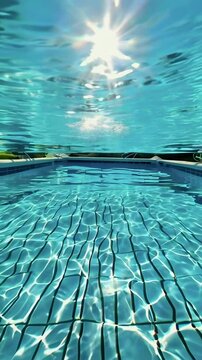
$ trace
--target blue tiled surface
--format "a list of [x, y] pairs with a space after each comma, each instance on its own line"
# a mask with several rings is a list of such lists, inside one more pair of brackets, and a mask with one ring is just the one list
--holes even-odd
[[[61, 162], [57, 165], [1, 177], [0, 218], [0, 347], [1, 359], [12, 360], [39, 360], [49, 358], [54, 360], [95, 359], [133, 360], [139, 357], [146, 360], [200, 359], [201, 327], [201, 317], [202, 307], [201, 298], [202, 266], [200, 262], [202, 234], [201, 220], [202, 210], [200, 196], [202, 178], [197, 177], [157, 163], [145, 165], [124, 163], [124, 170], [121, 163], [113, 167], [113, 163], [100, 164], [91, 162], [91, 167], [87, 167], [85, 162], [79, 167], [75, 161], [69, 161], [66, 166]], [[191, 180], [199, 184], [199, 192], [195, 186], [192, 191]]]

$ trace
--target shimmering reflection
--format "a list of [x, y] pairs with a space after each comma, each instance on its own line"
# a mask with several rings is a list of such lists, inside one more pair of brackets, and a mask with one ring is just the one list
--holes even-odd
[[112, 132], [116, 134], [116, 133], [120, 133], [126, 130], [127, 128], [123, 125], [120, 123], [118, 123], [111, 119], [105, 116], [99, 115], [96, 116], [86, 117], [82, 120], [71, 124], [67, 124], [68, 127], [73, 128], [79, 129], [82, 132], [94, 132], [98, 134], [100, 134], [103, 132], [109, 133]]
[[[43, 175], [36, 171], [2, 177], [1, 186], [5, 196], [1, 198], [0, 242], [0, 351], [6, 359], [42, 359], [49, 356], [59, 359], [115, 358], [132, 359], [140, 354], [145, 359], [200, 359], [202, 274], [201, 254], [202, 229], [201, 224], [202, 206], [195, 201], [195, 195], [178, 183], [178, 191], [168, 172], [148, 167], [129, 169], [125, 168], [107, 169], [79, 166], [69, 166], [43, 170]], [[18, 194], [16, 194], [16, 182], [18, 186]]]

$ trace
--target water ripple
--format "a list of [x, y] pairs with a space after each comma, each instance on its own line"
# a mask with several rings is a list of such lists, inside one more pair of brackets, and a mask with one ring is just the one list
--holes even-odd
[[[199, 342], [201, 338], [201, 285], [202, 281], [200, 208], [188, 194], [175, 192], [166, 188], [142, 185], [141, 189], [113, 191], [105, 190], [88, 190], [83, 186], [79, 194], [75, 189], [62, 184], [56, 186], [49, 183], [49, 187], [35, 191], [20, 193], [16, 203], [5, 199], [1, 205], [3, 216], [0, 221], [1, 237], [0, 268], [0, 349], [2, 354], [7, 354], [7, 359], [42, 359], [51, 355], [54, 359], [92, 358], [132, 359], [140, 353], [146, 359], [200, 359]], [[76, 175], [78, 181], [83, 172]], [[37, 183], [32, 180], [32, 189]], [[49, 181], [54, 178], [51, 174]]]

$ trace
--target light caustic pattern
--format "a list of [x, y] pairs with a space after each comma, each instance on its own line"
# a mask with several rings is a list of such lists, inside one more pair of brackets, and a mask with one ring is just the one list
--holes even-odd
[[134, 359], [141, 354], [143, 359], [200, 359], [201, 325], [201, 286], [202, 276], [200, 260], [201, 252], [202, 228], [200, 224], [201, 206], [195, 203], [193, 198], [184, 193], [178, 193], [165, 188], [147, 186], [129, 191], [84, 191], [79, 193], [67, 186], [59, 185], [27, 193], [16, 202], [2, 203], [0, 230], [1, 241], [0, 246], [0, 350], [1, 358], [16, 359]]

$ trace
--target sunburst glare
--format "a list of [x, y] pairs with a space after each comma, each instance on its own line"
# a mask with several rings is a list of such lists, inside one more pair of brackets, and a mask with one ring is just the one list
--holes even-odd
[[87, 26], [92, 30], [93, 34], [89, 36], [85, 36], [85, 41], [93, 44], [91, 49], [90, 54], [81, 64], [81, 66], [85, 66], [98, 60], [99, 60], [107, 66], [109, 72], [112, 73], [113, 71], [113, 59], [115, 58], [121, 60], [130, 60], [130, 57], [123, 53], [120, 48], [120, 42], [118, 30], [111, 27], [110, 20], [110, 15], [111, 14], [107, 13], [104, 18], [102, 27], [98, 27], [95, 23], [87, 22]]
[[114, 4], [117, 8], [120, 4], [120, 0], [114, 0]]

